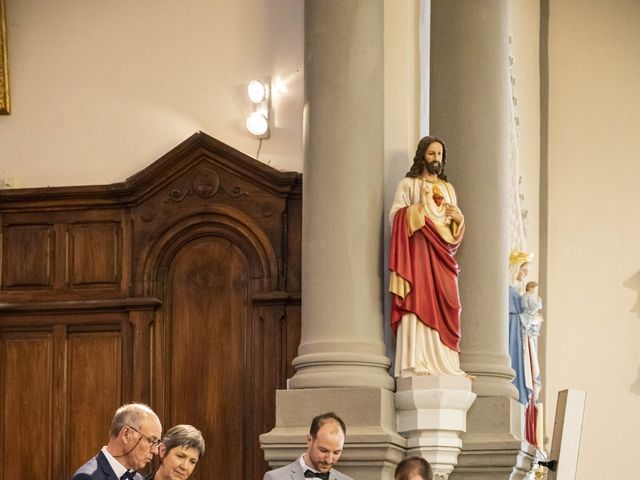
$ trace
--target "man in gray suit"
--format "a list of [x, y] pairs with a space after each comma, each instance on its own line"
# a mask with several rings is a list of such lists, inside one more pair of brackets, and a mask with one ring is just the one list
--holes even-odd
[[111, 425], [109, 442], [92, 458], [77, 470], [71, 480], [143, 480], [142, 476], [138, 471], [143, 469], [152, 459], [154, 454], [158, 454], [158, 449], [161, 442], [162, 426], [156, 414], [145, 404], [133, 403], [122, 406], [116, 411]]
[[307, 440], [307, 452], [290, 464], [266, 473], [263, 480], [305, 480], [305, 478], [327, 480], [353, 480], [333, 468], [342, 454], [346, 431], [346, 427], [342, 419], [332, 412], [313, 417]]

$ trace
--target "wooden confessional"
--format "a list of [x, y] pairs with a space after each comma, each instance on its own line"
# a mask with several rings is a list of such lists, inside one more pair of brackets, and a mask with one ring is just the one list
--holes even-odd
[[267, 469], [257, 438], [274, 427], [275, 389], [285, 388], [300, 338], [301, 174], [279, 172], [202, 133], [197, 133], [142, 171], [122, 183], [112, 185], [0, 190], [1, 258], [0, 323], [0, 480], [33, 479], [63, 480], [107, 442], [112, 413], [121, 404], [136, 400], [150, 404], [158, 413], [165, 429], [177, 423], [191, 423], [203, 431], [207, 448], [191, 479], [259, 480]]

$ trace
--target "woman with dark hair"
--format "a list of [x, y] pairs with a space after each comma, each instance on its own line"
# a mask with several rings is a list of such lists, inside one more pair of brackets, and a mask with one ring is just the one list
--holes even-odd
[[184, 480], [191, 475], [195, 466], [205, 450], [205, 443], [200, 431], [192, 425], [177, 425], [168, 430], [165, 435], [159, 449], [160, 465], [157, 471], [146, 478], [146, 480]]
[[425, 458], [414, 456], [410, 456], [402, 460], [397, 466], [394, 475], [394, 480], [433, 480], [433, 475], [432, 468], [429, 462]]
[[458, 206], [454, 188], [447, 180], [443, 170], [446, 164], [446, 145], [438, 137], [428, 136], [420, 140], [412, 166], [406, 176], [398, 185], [390, 213], [392, 232], [389, 265], [391, 273], [389, 290], [392, 294], [391, 326], [397, 336], [395, 370], [395, 377], [418, 375], [465, 375], [459, 365], [460, 319], [461, 308], [458, 290], [458, 266], [455, 255], [464, 235], [464, 218]]

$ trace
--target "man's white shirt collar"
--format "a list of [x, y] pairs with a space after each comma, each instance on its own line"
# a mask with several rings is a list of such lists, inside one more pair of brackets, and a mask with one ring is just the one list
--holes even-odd
[[106, 446], [103, 446], [101, 450], [107, 459], [112, 469], [118, 478], [122, 477], [128, 470], [128, 469], [115, 459], [108, 451]]
[[307, 465], [304, 460], [304, 454], [302, 454], [299, 460], [302, 467], [303, 474], [306, 470], [310, 470], [316, 473], [320, 473], [317, 470], [311, 467], [307, 466]]

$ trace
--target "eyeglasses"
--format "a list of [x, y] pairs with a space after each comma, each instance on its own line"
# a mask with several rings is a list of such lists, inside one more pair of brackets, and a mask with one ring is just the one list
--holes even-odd
[[134, 427], [130, 425], [125, 425], [140, 434], [142, 438], [143, 438], [150, 444], [150, 448], [157, 448], [163, 442], [159, 439], [154, 439], [144, 434], [140, 431]]

